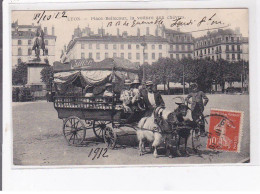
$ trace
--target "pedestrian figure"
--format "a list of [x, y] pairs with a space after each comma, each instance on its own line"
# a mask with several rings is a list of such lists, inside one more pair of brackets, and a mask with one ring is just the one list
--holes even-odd
[[[198, 90], [198, 86], [197, 84], [193, 84], [189, 87], [191, 88], [191, 92], [188, 95], [186, 99], [186, 100], [190, 105], [191, 103], [191, 114], [193, 121], [198, 122], [202, 116], [202, 118], [205, 116], [203, 114], [204, 108], [207, 104], [209, 100], [205, 94], [204, 92]], [[205, 126], [204, 119], [202, 119], [202, 123], [201, 121], [200, 124], [200, 132], [201, 136], [204, 136], [205, 134]], [[191, 101], [188, 99], [192, 98], [192, 100]], [[203, 100], [204, 98], [204, 102]]]

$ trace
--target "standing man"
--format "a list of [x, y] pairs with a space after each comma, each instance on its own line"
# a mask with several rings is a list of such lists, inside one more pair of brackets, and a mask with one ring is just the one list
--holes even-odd
[[[191, 88], [191, 93], [187, 96], [186, 100], [190, 105], [191, 103], [191, 114], [193, 121], [198, 121], [200, 118], [201, 117], [203, 118], [204, 105], [205, 106], [206, 106], [209, 100], [205, 94], [204, 92], [198, 90], [198, 85], [196, 84], [192, 84], [190, 88]], [[204, 118], [200, 126], [200, 132], [201, 136], [205, 136], [205, 127]], [[192, 98], [192, 101], [188, 100], [191, 98]]]
[[141, 95], [144, 101], [145, 107], [146, 107], [146, 111], [145, 116], [151, 116], [152, 113], [154, 109], [155, 108], [159, 106], [163, 106], [164, 108], [165, 104], [162, 98], [162, 97], [159, 92], [158, 92], [154, 89], [154, 85], [152, 81], [147, 81], [146, 84], [146, 89], [144, 90], [142, 90]]

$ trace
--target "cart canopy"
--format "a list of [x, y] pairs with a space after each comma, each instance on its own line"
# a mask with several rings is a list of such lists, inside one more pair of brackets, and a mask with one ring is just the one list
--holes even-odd
[[84, 88], [86, 86], [92, 85], [93, 86], [100, 86], [106, 83], [111, 82], [118, 82], [127, 78], [133, 80], [138, 76], [139, 67], [136, 63], [132, 63], [128, 60], [119, 58], [109, 58], [99, 62], [95, 62], [91, 59], [81, 59], [73, 60], [69, 63], [63, 64], [59, 62], [54, 62], [54, 83], [57, 85], [58, 89], [64, 89], [71, 85]]

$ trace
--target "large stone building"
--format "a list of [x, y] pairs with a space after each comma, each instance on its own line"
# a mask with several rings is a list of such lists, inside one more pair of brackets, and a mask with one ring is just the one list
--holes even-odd
[[195, 39], [194, 44], [195, 49], [194, 50], [194, 58], [209, 58], [215, 60], [222, 59], [226, 60], [231, 61], [245, 60], [248, 61], [248, 38], [246, 37], [242, 37], [242, 35], [239, 28], [236, 28], [236, 30], [226, 29], [227, 30], [219, 29], [217, 31], [209, 32], [205, 36]]
[[121, 35], [118, 28], [117, 31], [117, 35], [106, 34], [104, 29], [98, 29], [98, 34], [94, 34], [89, 27], [83, 28], [85, 29], [76, 28], [72, 37], [72, 39], [62, 53], [61, 58], [61, 62], [69, 62], [70, 60], [84, 58], [91, 58], [96, 61], [100, 61], [106, 58], [118, 57], [127, 59], [134, 63], [142, 64], [145, 63], [151, 64], [155, 62], [160, 58], [164, 57], [168, 57], [177, 59], [181, 59], [185, 57], [193, 57], [193, 39], [190, 33], [183, 33], [178, 30], [176, 31], [167, 29], [163, 26], [158, 26], [152, 35], [148, 26], [145, 30], [145, 34], [142, 36], [138, 27], [136, 35], [129, 35], [124, 31]]
[[[33, 24], [31, 25], [19, 25], [17, 20], [16, 22], [12, 23], [12, 68], [16, 67], [19, 63], [23, 62], [27, 62], [34, 58], [34, 51], [32, 51], [33, 41], [35, 34], [36, 29], [40, 27]], [[41, 61], [44, 61], [44, 59], [48, 59], [49, 63], [52, 65], [55, 60], [55, 45], [56, 41], [55, 30], [53, 26], [50, 33], [47, 28], [48, 27], [44, 27], [45, 48], [46, 48], [45, 52], [43, 57], [42, 49], [40, 54], [41, 58]]]
[[163, 28], [164, 29], [162, 29], [165, 34], [165, 38], [167, 39], [169, 46], [168, 53], [168, 57], [173, 58], [177, 60], [179, 60], [183, 58], [193, 58], [194, 45], [193, 43], [194, 39], [191, 34], [192, 33], [185, 33], [180, 31], [178, 27], [177, 31]]
[[221, 59], [232, 61], [244, 60], [248, 61], [249, 57], [248, 44], [248, 38], [241, 35], [239, 27], [234, 30], [230, 29], [220, 29], [212, 32], [208, 31], [207, 35], [194, 39], [191, 33], [185, 33], [180, 31], [179, 29], [175, 30], [167, 29], [162, 25], [156, 28], [154, 33], [150, 34], [149, 27], [146, 28], [144, 33], [141, 36], [139, 27], [135, 36], [129, 36], [127, 32], [119, 33], [119, 29], [117, 29], [117, 35], [106, 34], [104, 29], [98, 29], [98, 33], [94, 34], [89, 27], [82, 29], [78, 27], [74, 31], [72, 38], [67, 47], [65, 45], [61, 57], [61, 62], [68, 62], [73, 59], [87, 58], [91, 58], [95, 61], [100, 61], [106, 58], [119, 57], [124, 58], [136, 63], [141, 64], [145, 63], [152, 64], [162, 57], [167, 57], [179, 60], [183, 58], [193, 58], [197, 59], [204, 58], [216, 60]]

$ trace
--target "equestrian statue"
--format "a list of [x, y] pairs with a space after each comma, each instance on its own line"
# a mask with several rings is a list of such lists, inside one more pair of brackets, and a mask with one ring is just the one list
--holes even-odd
[[44, 57], [45, 51], [44, 35], [44, 34], [43, 30], [41, 28], [37, 28], [36, 33], [36, 35], [33, 41], [33, 45], [32, 50], [36, 51], [35, 52], [36, 60], [39, 61], [40, 61], [40, 51], [42, 48], [43, 54]]

